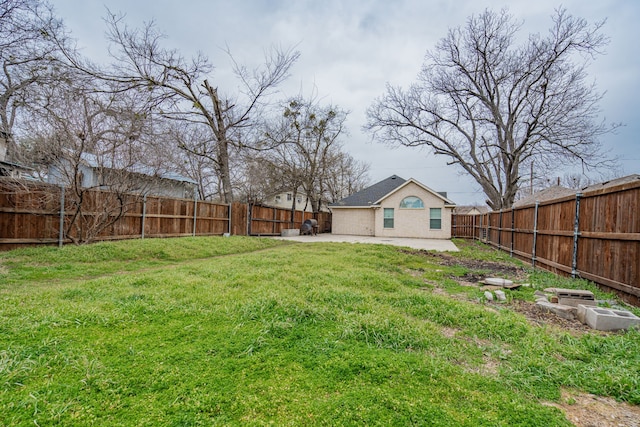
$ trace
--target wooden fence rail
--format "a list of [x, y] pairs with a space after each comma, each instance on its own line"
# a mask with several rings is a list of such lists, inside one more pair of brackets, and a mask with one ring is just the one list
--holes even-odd
[[267, 236], [280, 235], [283, 229], [300, 229], [303, 222], [308, 219], [316, 219], [318, 222], [318, 233], [331, 232], [331, 213], [325, 212], [321, 212], [315, 213], [303, 211], [295, 211], [292, 219], [291, 210], [259, 205], [249, 204], [249, 229], [248, 234], [258, 236]]
[[[200, 200], [178, 199], [154, 196], [128, 195], [125, 213], [111, 225], [98, 233], [94, 241], [159, 237], [207, 236], [226, 234], [235, 235], [279, 235], [284, 228], [299, 228], [304, 220], [314, 218], [318, 220], [319, 232], [331, 231], [331, 213], [315, 213], [296, 211], [292, 220], [290, 210], [242, 203], [223, 204]], [[38, 245], [61, 245], [71, 242], [63, 233], [73, 214], [69, 200], [61, 187], [43, 184], [4, 182], [0, 180], [0, 250], [8, 250], [19, 247]], [[96, 191], [87, 195], [90, 199], [90, 208], [82, 214], [87, 217], [95, 217], [105, 214], [98, 209], [102, 201], [110, 197], [112, 193]]]
[[627, 301], [636, 305], [640, 304], [640, 181], [616, 186], [523, 207], [480, 215], [454, 215], [452, 221], [452, 236], [477, 239], [492, 245], [530, 263], [535, 266], [575, 277], [585, 278], [617, 292]]

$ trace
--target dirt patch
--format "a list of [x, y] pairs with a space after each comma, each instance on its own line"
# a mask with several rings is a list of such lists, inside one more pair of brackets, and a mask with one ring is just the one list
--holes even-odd
[[557, 403], [545, 402], [546, 405], [555, 407], [564, 412], [567, 419], [577, 427], [640, 427], [640, 407], [618, 402], [611, 398], [597, 396], [585, 393], [563, 390], [561, 402]]
[[406, 251], [409, 253], [422, 255], [430, 258], [441, 265], [448, 266], [462, 266], [470, 271], [463, 276], [454, 278], [457, 280], [461, 280], [472, 283], [477, 283], [488, 277], [500, 277], [507, 278], [515, 282], [519, 281], [526, 280], [528, 276], [527, 271], [523, 268], [510, 264], [491, 261], [485, 261], [461, 258], [455, 257], [446, 253], [438, 253], [422, 251]]
[[440, 260], [441, 265], [452, 266], [461, 266], [472, 271], [461, 277], [466, 281], [475, 283], [489, 277], [503, 277], [515, 281], [524, 280], [528, 277], [528, 273], [524, 268], [509, 264], [490, 261], [485, 261], [461, 258], [458, 258], [445, 253], [437, 253], [432, 255]]
[[453, 338], [456, 334], [456, 333], [460, 331], [459, 329], [446, 327], [441, 327], [441, 332], [443, 335], [444, 336], [448, 338]]
[[562, 318], [553, 313], [540, 311], [536, 306], [535, 303], [514, 299], [509, 305], [513, 310], [525, 316], [529, 321], [531, 323], [539, 326], [550, 325], [556, 326], [570, 332], [584, 333], [596, 331], [576, 320], [570, 320]]

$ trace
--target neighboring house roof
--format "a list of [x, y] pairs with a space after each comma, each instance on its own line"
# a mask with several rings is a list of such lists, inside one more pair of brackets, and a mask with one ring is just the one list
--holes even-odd
[[[197, 184], [197, 182], [187, 177], [185, 177], [177, 173], [170, 171], [156, 170], [149, 166], [135, 163], [131, 169], [131, 171], [137, 173], [149, 176], [156, 176], [160, 178], [174, 181], [185, 182], [192, 184]], [[81, 153], [81, 160], [85, 162], [88, 166], [94, 168], [105, 167], [111, 169], [118, 169], [117, 165], [114, 165], [112, 162], [108, 161], [103, 164], [100, 163], [96, 155], [89, 153]]]
[[11, 162], [5, 161], [0, 161], [0, 176], [13, 176], [14, 178], [22, 176], [22, 178], [28, 178], [28, 173], [33, 170], [32, 168], [19, 164]]
[[416, 184], [425, 190], [444, 201], [446, 207], [452, 207], [456, 204], [441, 193], [435, 191], [424, 185], [412, 178], [405, 180], [395, 174], [390, 177], [360, 191], [329, 206], [333, 208], [352, 207], [367, 207], [379, 205], [381, 201], [402, 188], [412, 183]]
[[481, 214], [487, 213], [489, 212], [489, 208], [485, 206], [477, 206], [473, 205], [475, 206], [456, 206], [453, 213], [457, 214], [464, 215], [472, 213], [475, 211], [479, 212]]
[[575, 190], [565, 187], [557, 185], [547, 188], [525, 197], [513, 203], [512, 207], [520, 207], [528, 205], [535, 204], [535, 202], [542, 202], [564, 197], [575, 194], [576, 192]]
[[16, 163], [11, 162], [7, 161], [0, 161], [0, 167], [12, 168], [26, 171], [29, 170], [33, 170], [32, 168]]
[[187, 177], [185, 177], [177, 173], [169, 171], [160, 171], [158, 174], [159, 177], [165, 179], [176, 181], [185, 182], [192, 184], [197, 184], [197, 181], [191, 179]]
[[633, 174], [623, 177], [614, 179], [600, 183], [592, 185], [582, 188], [582, 192], [592, 191], [624, 184], [635, 182], [640, 182], [640, 174]]

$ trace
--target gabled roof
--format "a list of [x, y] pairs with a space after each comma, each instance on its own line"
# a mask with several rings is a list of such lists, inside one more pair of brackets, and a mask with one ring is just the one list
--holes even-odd
[[614, 179], [582, 188], [581, 192], [586, 192], [615, 186], [640, 181], [640, 174], [633, 174], [623, 177]]
[[544, 189], [535, 193], [525, 197], [513, 203], [512, 207], [518, 207], [535, 204], [535, 202], [542, 202], [560, 198], [575, 194], [576, 191], [566, 187], [556, 185]]
[[456, 206], [454, 210], [454, 213], [458, 214], [463, 215], [469, 214], [475, 210], [479, 212], [481, 214], [488, 213], [490, 209], [486, 206], [474, 205], [469, 205], [467, 206]]
[[379, 205], [381, 201], [411, 183], [415, 184], [444, 201], [446, 207], [453, 206], [456, 204], [441, 194], [424, 185], [412, 178], [406, 180], [396, 175], [392, 175], [391, 177], [379, 182], [335, 203], [330, 205], [330, 207], [367, 207]]
[[437, 192], [433, 190], [425, 185], [412, 178], [406, 181], [401, 185], [396, 188], [381, 198], [378, 203], [383, 199], [398, 191], [402, 188], [412, 183], [420, 187], [424, 190], [430, 193], [436, 197], [440, 199], [445, 203], [445, 207], [454, 207], [455, 203], [446, 197], [446, 192]]
[[367, 207], [373, 205], [385, 196], [406, 182], [406, 180], [396, 175], [393, 175], [373, 185], [351, 195], [335, 203], [330, 205], [330, 207]]

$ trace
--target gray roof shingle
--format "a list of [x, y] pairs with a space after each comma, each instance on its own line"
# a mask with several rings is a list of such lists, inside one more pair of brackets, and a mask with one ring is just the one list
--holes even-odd
[[406, 180], [396, 175], [393, 175], [373, 185], [351, 195], [329, 206], [337, 207], [361, 207], [370, 206], [406, 182]]

